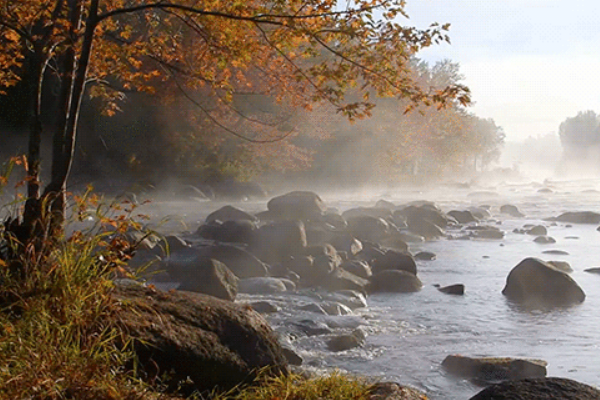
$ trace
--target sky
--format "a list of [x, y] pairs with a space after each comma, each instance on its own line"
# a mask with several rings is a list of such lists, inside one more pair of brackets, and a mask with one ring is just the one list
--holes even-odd
[[516, 141], [532, 136], [539, 136], [558, 131], [560, 123], [581, 111], [590, 110], [600, 113], [600, 0], [407, 0], [406, 10], [410, 18], [405, 24], [425, 29], [431, 22], [452, 23], [449, 33], [451, 44], [435, 45], [421, 52], [417, 56], [432, 63], [442, 59], [449, 59], [460, 64], [460, 71], [465, 77], [463, 83], [470, 87], [474, 103], [470, 110], [480, 117], [491, 118], [504, 129], [507, 140]]

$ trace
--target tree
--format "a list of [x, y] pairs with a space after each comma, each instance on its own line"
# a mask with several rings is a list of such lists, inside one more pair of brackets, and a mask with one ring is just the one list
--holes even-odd
[[[60, 228], [65, 216], [65, 190], [72, 163], [80, 107], [86, 88], [90, 83], [89, 95], [106, 99], [106, 114], [118, 112], [118, 100], [129, 90], [152, 92], [157, 83], [167, 81], [183, 90], [207, 89], [221, 103], [230, 103], [235, 93], [256, 91], [300, 107], [310, 108], [311, 103], [322, 101], [330, 102], [338, 112], [351, 119], [368, 116], [373, 105], [369, 100], [370, 92], [407, 99], [410, 107], [423, 102], [442, 106], [451, 98], [466, 104], [469, 100], [468, 90], [459, 84], [433, 90], [419, 86], [409, 73], [410, 57], [422, 48], [448, 39], [445, 33], [449, 26], [434, 24], [425, 31], [403, 26], [396, 21], [404, 15], [404, 0], [355, 0], [344, 5], [332, 0], [274, 0], [270, 2], [247, 0], [4, 0], [0, 6], [0, 86], [9, 87], [25, 77], [28, 83], [30, 124], [27, 175], [27, 199], [19, 226], [28, 233], [24, 237], [39, 236], [43, 231], [43, 216], [49, 216], [53, 227]], [[51, 179], [42, 192], [40, 148], [42, 127], [42, 97], [47, 96], [48, 81], [57, 95], [56, 121], [52, 126], [52, 152]], [[349, 88], [358, 88], [359, 101], [347, 101], [344, 95]]]

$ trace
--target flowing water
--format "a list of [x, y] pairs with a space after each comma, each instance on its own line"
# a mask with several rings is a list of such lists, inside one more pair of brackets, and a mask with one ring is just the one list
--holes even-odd
[[[307, 367], [318, 371], [335, 369], [410, 385], [425, 391], [431, 399], [467, 399], [482, 389], [467, 380], [447, 374], [441, 367], [441, 363], [448, 354], [461, 354], [471, 356], [506, 356], [545, 359], [548, 363], [548, 375], [570, 378], [600, 387], [600, 274], [586, 273], [584, 269], [600, 265], [600, 233], [595, 225], [553, 223], [543, 220], [566, 211], [600, 211], [600, 181], [587, 180], [520, 184], [503, 184], [485, 189], [487, 193], [472, 193], [475, 189], [447, 186], [433, 190], [389, 190], [384, 193], [362, 192], [323, 196], [326, 202], [340, 211], [357, 206], [373, 206], [378, 199], [385, 199], [399, 205], [414, 200], [431, 200], [445, 211], [466, 209], [471, 206], [489, 205], [494, 224], [507, 233], [503, 240], [439, 240], [409, 245], [412, 253], [425, 249], [438, 255], [434, 261], [418, 261], [418, 275], [425, 285], [421, 292], [406, 294], [378, 294], [368, 297], [368, 307], [355, 311], [353, 315], [327, 318], [326, 322], [342, 333], [359, 326], [368, 334], [365, 347], [334, 353], [326, 350], [325, 339], [318, 336], [297, 338], [293, 344]], [[507, 301], [501, 293], [510, 270], [525, 257], [568, 261], [574, 270], [571, 275], [588, 296], [581, 305], [547, 310], [525, 310]], [[276, 330], [284, 332], [291, 320], [326, 318], [306, 311], [298, 314], [297, 303], [307, 299], [301, 296], [257, 296], [239, 295], [240, 302], [265, 297], [281, 307], [281, 311], [267, 317]], [[556, 244], [541, 245], [533, 242], [533, 236], [512, 232], [527, 223], [542, 224], [548, 228], [548, 234], [556, 239]], [[184, 218], [194, 230], [205, 215], [222, 205], [208, 203]], [[432, 284], [448, 285], [461, 282], [466, 288], [464, 296], [451, 296], [439, 292]], [[516, 205], [525, 217], [517, 218], [499, 213], [499, 206], [508, 203]], [[249, 211], [264, 209], [267, 203], [234, 205]], [[544, 254], [543, 250], [564, 250], [568, 255]], [[551, 188], [551, 192], [538, 192], [543, 187]], [[173, 212], [173, 203], [164, 206]]]

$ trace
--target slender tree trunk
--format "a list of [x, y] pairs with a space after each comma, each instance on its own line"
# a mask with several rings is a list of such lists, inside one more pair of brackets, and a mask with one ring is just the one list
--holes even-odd
[[48, 200], [51, 214], [51, 224], [53, 230], [61, 229], [66, 215], [66, 184], [72, 165], [78, 120], [82, 97], [84, 92], [87, 73], [93, 42], [95, 28], [97, 24], [98, 0], [92, 0], [85, 16], [83, 8], [86, 3], [79, 0], [70, 0], [72, 26], [75, 32], [80, 29], [82, 22], [85, 17], [85, 32], [79, 50], [79, 57], [76, 56], [75, 40], [65, 57], [65, 76], [61, 93], [61, 107], [63, 111], [53, 139], [53, 152], [51, 181], [45, 189], [43, 197]]

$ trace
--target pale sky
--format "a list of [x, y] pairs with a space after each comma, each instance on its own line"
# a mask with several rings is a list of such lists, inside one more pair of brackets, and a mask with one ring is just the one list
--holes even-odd
[[460, 64], [465, 84], [470, 87], [475, 104], [470, 108], [477, 116], [494, 119], [496, 124], [503, 127], [509, 141], [558, 131], [559, 124], [579, 111], [591, 110], [600, 113], [600, 0], [407, 0], [406, 10], [411, 18], [405, 24], [425, 28], [430, 22], [451, 23], [451, 45], [435, 45], [417, 55], [430, 62], [446, 58]]

